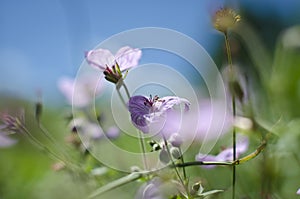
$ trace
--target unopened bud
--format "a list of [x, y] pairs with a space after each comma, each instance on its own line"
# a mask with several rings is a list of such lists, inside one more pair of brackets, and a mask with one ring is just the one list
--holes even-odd
[[165, 164], [169, 163], [170, 159], [169, 155], [166, 149], [162, 149], [159, 154], [159, 158], [161, 162]]
[[35, 117], [38, 123], [40, 122], [40, 120], [42, 113], [42, 107], [43, 107], [41, 102], [37, 102], [35, 105]]
[[174, 157], [176, 159], [180, 159], [181, 158], [181, 154], [179, 149], [175, 147], [172, 147], [170, 150], [170, 151], [172, 155], [172, 157]]

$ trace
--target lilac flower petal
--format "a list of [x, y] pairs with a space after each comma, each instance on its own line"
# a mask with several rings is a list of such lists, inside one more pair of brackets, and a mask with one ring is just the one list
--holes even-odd
[[17, 142], [16, 140], [12, 139], [5, 135], [2, 135], [0, 131], [0, 148], [4, 148], [9, 147], [13, 145]]
[[[195, 161], [200, 161], [215, 162], [220, 161], [217, 157], [217, 156], [203, 154], [199, 153], [200, 154], [197, 154], [195, 159], [197, 160]], [[216, 165], [204, 165], [201, 167], [208, 169], [210, 169], [216, 167]]]
[[[131, 119], [134, 125], [139, 129], [145, 133], [148, 133], [150, 128], [152, 132], [159, 132], [163, 133], [164, 130], [173, 131], [174, 134], [178, 128], [178, 123], [172, 122], [166, 122], [172, 120], [173, 122], [174, 117], [170, 117], [174, 114], [168, 114], [172, 109], [176, 105], [183, 103], [186, 105], [185, 109], [190, 105], [189, 101], [183, 98], [176, 97], [170, 96], [165, 97], [154, 100], [149, 99], [143, 96], [134, 96], [130, 98], [128, 105], [129, 111], [131, 114]], [[176, 128], [172, 127], [175, 123]], [[178, 118], [175, 120], [178, 121]]]
[[185, 111], [187, 111], [189, 110], [190, 102], [186, 99], [173, 96], [165, 96], [167, 97], [160, 98], [158, 102], [157, 100], [157, 103], [155, 103], [155, 108], [160, 111], [164, 112], [168, 110], [169, 109], [173, 108], [175, 105], [179, 105], [183, 103], [185, 106]]
[[88, 64], [94, 67], [98, 68], [102, 70], [105, 70], [107, 66], [110, 67], [115, 64], [115, 59], [113, 55], [109, 50], [105, 49], [94, 49], [96, 50], [91, 50], [86, 52], [85, 57]]
[[[236, 145], [236, 156], [237, 158], [242, 154], [247, 151], [249, 143], [248, 138], [246, 137], [241, 137], [243, 138], [239, 138]], [[217, 155], [218, 159], [220, 159], [222, 161], [232, 161], [233, 159], [233, 147], [226, 149], [222, 151], [222, 152]]]
[[160, 187], [162, 183], [161, 182], [158, 178], [155, 178], [146, 184], [143, 184], [138, 191], [135, 198], [138, 199], [163, 199], [163, 198], [160, 193]]
[[[196, 157], [195, 159], [198, 161], [216, 161], [221, 162], [232, 161], [233, 159], [233, 147], [221, 151], [217, 156], [203, 154], [199, 153]], [[238, 139], [236, 146], [236, 157], [238, 158], [239, 156], [247, 151], [249, 143], [248, 137], [244, 136], [239, 136]], [[216, 166], [214, 165], [209, 165], [205, 166], [202, 167], [206, 168], [213, 168]]]
[[122, 72], [131, 68], [138, 65], [139, 60], [141, 57], [142, 53], [140, 49], [134, 49], [128, 46], [127, 46], [120, 48], [116, 54], [115, 57], [116, 60], [115, 60], [119, 65]]
[[300, 188], [299, 188], [296, 193], [298, 195], [300, 195]]
[[85, 123], [83, 130], [84, 131], [86, 136], [92, 139], [99, 139], [103, 137], [104, 133], [102, 129], [99, 125], [95, 123], [94, 123], [89, 122]]
[[103, 90], [103, 85], [99, 83], [97, 78], [98, 77], [93, 74], [86, 74], [82, 76], [75, 79], [74, 79], [67, 77], [63, 77], [59, 79], [58, 83], [58, 87], [67, 100], [69, 104], [79, 107], [83, 107], [87, 105], [93, 100], [95, 96], [100, 95]]
[[148, 114], [149, 114], [150, 110], [151, 107], [147, 104], [144, 103], [148, 101], [148, 100], [146, 97], [142, 96], [135, 96], [131, 97], [128, 103], [128, 107], [129, 111], [131, 114], [131, 119], [134, 125], [135, 126], [139, 129], [146, 133], [147, 128], [146, 127], [148, 123], [147, 122], [144, 116]]
[[115, 126], [111, 126], [106, 132], [106, 136], [110, 139], [116, 139], [120, 134], [120, 129]]

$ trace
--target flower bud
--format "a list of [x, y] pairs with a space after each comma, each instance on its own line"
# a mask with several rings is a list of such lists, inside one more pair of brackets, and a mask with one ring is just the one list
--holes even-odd
[[170, 150], [172, 157], [176, 159], [180, 159], [181, 158], [181, 154], [179, 149], [175, 147], [172, 147]]
[[37, 102], [35, 105], [35, 117], [38, 123], [40, 122], [40, 120], [42, 113], [42, 107], [43, 107], [41, 102]]
[[171, 135], [169, 139], [169, 143], [170, 142], [172, 146], [176, 147], [180, 147], [183, 142], [183, 140], [181, 136], [179, 134], [175, 133]]
[[166, 149], [164, 148], [160, 151], [159, 156], [159, 158], [161, 162], [165, 164], [169, 163], [170, 159], [169, 155]]

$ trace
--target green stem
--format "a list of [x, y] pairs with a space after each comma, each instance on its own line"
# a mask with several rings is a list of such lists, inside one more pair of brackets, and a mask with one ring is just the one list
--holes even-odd
[[62, 162], [68, 167], [74, 170], [77, 168], [78, 168], [78, 166], [73, 164], [73, 163], [67, 161], [62, 158], [54, 152], [51, 150], [37, 139], [31, 134], [25, 126], [21, 126], [22, 131], [29, 137], [31, 142], [35, 145], [42, 151], [46, 152], [47, 154], [51, 156], [55, 159]]
[[144, 175], [141, 173], [132, 173], [124, 177], [114, 181], [102, 187], [101, 187], [95, 191], [90, 195], [89, 194], [88, 199], [95, 198], [95, 197], [100, 195], [106, 192], [114, 189], [121, 186], [134, 181], [141, 178]]
[[[227, 33], [224, 34], [225, 38], [225, 42], [227, 54], [228, 61], [229, 67], [229, 78], [230, 84], [228, 85], [232, 87], [233, 84], [230, 82], [233, 82], [235, 77], [232, 61], [231, 54], [230, 46]], [[235, 194], [236, 176], [236, 167], [237, 166], [233, 165], [232, 180], [232, 199], [235, 199]], [[233, 161], [236, 161], [236, 130], [234, 125], [232, 134], [233, 138]], [[233, 119], [235, 119], [236, 115], [236, 106], [235, 97], [235, 93], [233, 88], [229, 89], [232, 91], [232, 111]]]
[[45, 127], [40, 123], [38, 123], [38, 126], [41, 131], [50, 141], [54, 146], [60, 149], [63, 154], [64, 157], [66, 158], [68, 155], [64, 148], [58, 144], [57, 143], [57, 142]]
[[[173, 161], [169, 167], [165, 167], [154, 170], [144, 171], [132, 173], [122, 178], [116, 180], [102, 187], [101, 187], [92, 193], [89, 197], [89, 198], [93, 198], [113, 189], [121, 186], [139, 179], [145, 176], [148, 176], [154, 173], [160, 172], [165, 169], [172, 168], [182, 168], [190, 166], [212, 165], [223, 166], [228, 166], [236, 164], [241, 164], [246, 162], [254, 158], [260, 153], [262, 152], [266, 145], [266, 141], [264, 141], [255, 151], [244, 157], [240, 159], [235, 161], [225, 162], [219, 162], [199, 161], [180, 163], [175, 164]], [[177, 172], [179, 176], [179, 172], [177, 171]]]
[[180, 175], [180, 174], [172, 157], [167, 141], [164, 135], [162, 136], [163, 138], [164, 144], [166, 148], [168, 154], [171, 162], [176, 174], [177, 175], [180, 182], [184, 188], [188, 197], [189, 198], [190, 198], [190, 194], [188, 188], [184, 182], [184, 181]]
[[119, 97], [121, 100], [124, 106], [127, 107], [127, 106], [123, 97], [121, 94], [119, 89], [117, 87], [117, 92], [119, 96]]
[[[177, 149], [179, 149], [181, 162], [183, 165], [185, 163], [182, 151], [180, 147]], [[187, 182], [187, 178], [186, 171], [185, 167], [183, 167], [183, 174], [185, 182]]]
[[148, 166], [147, 158], [146, 157], [146, 153], [145, 144], [144, 140], [142, 136], [142, 132], [138, 130], [139, 137], [141, 150], [143, 155], [143, 159], [144, 167], [145, 170], [148, 170], [149, 167]]
[[129, 100], [130, 98], [130, 94], [128, 89], [125, 83], [123, 81], [123, 84], [122, 84], [125, 90], [126, 94]]

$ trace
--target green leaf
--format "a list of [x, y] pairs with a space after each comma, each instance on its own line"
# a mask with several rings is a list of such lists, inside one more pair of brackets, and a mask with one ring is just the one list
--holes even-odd
[[273, 64], [273, 70], [272, 75], [270, 81], [270, 87], [272, 98], [273, 105], [275, 108], [275, 114], [278, 116], [284, 116], [284, 120], [285, 119], [289, 120], [296, 117], [300, 117], [300, 109], [295, 107], [298, 107], [300, 102], [300, 37], [300, 26], [295, 26], [284, 31], [278, 41], [276, 49], [275, 58]]

